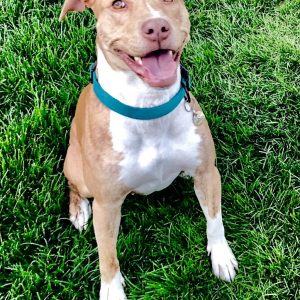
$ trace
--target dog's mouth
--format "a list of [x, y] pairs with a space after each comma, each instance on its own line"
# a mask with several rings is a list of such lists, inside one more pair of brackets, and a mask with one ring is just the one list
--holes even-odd
[[163, 88], [172, 85], [176, 81], [177, 75], [177, 68], [180, 58], [180, 51], [175, 51], [167, 49], [159, 49], [148, 53], [144, 56], [140, 57], [132, 56], [121, 50], [117, 49], [115, 50], [117, 53], [132, 71], [134, 72], [141, 78], [150, 85], [154, 87], [159, 87]]

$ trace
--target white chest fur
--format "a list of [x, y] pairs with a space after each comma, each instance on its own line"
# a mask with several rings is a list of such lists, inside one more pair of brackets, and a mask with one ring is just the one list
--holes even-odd
[[144, 194], [148, 194], [162, 189], [166, 187], [183, 171], [192, 176], [200, 162], [198, 157], [200, 138], [195, 132], [195, 127], [192, 122], [191, 114], [185, 111], [182, 102], [179, 107], [167, 116], [155, 121], [148, 121], [128, 120], [114, 113], [111, 114], [110, 128], [112, 136], [113, 144], [114, 149], [122, 154], [123, 158], [120, 164], [121, 167], [120, 180], [136, 192]]
[[[148, 194], [162, 189], [166, 187], [183, 171], [192, 176], [200, 162], [199, 157], [199, 145], [201, 141], [200, 136], [196, 134], [196, 128], [192, 120], [192, 114], [185, 110], [183, 100], [178, 107], [172, 112], [166, 116], [156, 120], [145, 121], [130, 119], [122, 116], [114, 112], [110, 112], [110, 131], [112, 138], [113, 149], [122, 154], [122, 159], [120, 162], [120, 176], [119, 180], [134, 191], [143, 194]], [[178, 68], [178, 81], [172, 86], [165, 89], [155, 89], [150, 87], [135, 75], [130, 72], [115, 71], [110, 68], [100, 50], [98, 50], [98, 69], [97, 69], [99, 81], [103, 88], [113, 96], [123, 102], [129, 105], [143, 107], [147, 107], [161, 104], [167, 101], [176, 94], [180, 86], [180, 72]]]

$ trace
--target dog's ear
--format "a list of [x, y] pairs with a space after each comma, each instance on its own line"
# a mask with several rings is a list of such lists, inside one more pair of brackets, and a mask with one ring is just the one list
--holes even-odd
[[62, 21], [67, 13], [67, 12], [72, 11], [76, 11], [83, 12], [85, 9], [85, 7], [91, 7], [95, 0], [65, 0], [59, 18], [60, 21]]

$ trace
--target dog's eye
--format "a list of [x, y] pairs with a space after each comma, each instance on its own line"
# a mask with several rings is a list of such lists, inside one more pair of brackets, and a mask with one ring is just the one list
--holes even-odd
[[115, 0], [112, 4], [113, 8], [116, 9], [122, 9], [126, 7], [126, 3], [124, 1], [120, 0]]

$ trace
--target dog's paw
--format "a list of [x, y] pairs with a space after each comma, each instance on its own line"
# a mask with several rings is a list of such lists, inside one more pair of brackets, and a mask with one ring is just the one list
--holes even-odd
[[118, 272], [115, 276], [110, 283], [102, 282], [101, 283], [100, 296], [100, 300], [127, 300], [126, 296], [124, 292], [123, 286], [125, 286], [124, 278], [122, 276], [120, 272]]
[[207, 249], [208, 253], [211, 257], [212, 266], [213, 272], [216, 276], [225, 281], [229, 282], [233, 281], [236, 274], [236, 270], [238, 270], [238, 264], [236, 259], [225, 238], [224, 240], [212, 243], [208, 243]]
[[87, 228], [87, 224], [90, 216], [91, 216], [91, 206], [88, 200], [86, 199], [82, 199], [75, 214], [71, 214], [70, 216], [70, 220], [75, 227], [77, 229], [81, 232]]

